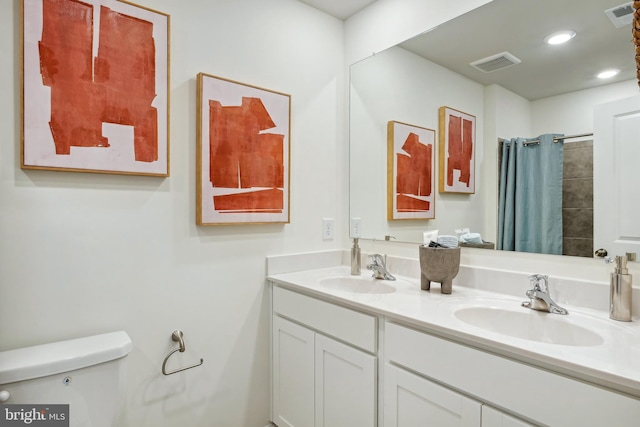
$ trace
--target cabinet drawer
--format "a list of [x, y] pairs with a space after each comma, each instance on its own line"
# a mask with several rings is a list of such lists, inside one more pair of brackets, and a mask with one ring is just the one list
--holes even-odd
[[297, 293], [274, 285], [273, 290], [273, 309], [275, 313], [293, 320], [362, 349], [375, 354], [377, 347], [376, 332], [377, 328], [376, 317], [362, 313]]
[[502, 408], [507, 408], [520, 416], [546, 425], [559, 426], [606, 426], [614, 420], [616, 427], [627, 426], [637, 426], [640, 418], [640, 400], [560, 375], [516, 361], [475, 349], [392, 323], [385, 323], [385, 353], [387, 360], [394, 364], [400, 365], [466, 393], [480, 400]]

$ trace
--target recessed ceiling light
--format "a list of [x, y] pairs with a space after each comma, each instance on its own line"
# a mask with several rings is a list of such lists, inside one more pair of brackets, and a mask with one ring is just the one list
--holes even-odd
[[546, 43], [553, 45], [560, 44], [564, 43], [576, 36], [576, 32], [571, 30], [562, 31], [553, 33], [549, 35], [544, 39]]
[[602, 79], [606, 79], [611, 78], [617, 75], [620, 71], [619, 69], [606, 69], [608, 70], [604, 70], [597, 74], [597, 78]]

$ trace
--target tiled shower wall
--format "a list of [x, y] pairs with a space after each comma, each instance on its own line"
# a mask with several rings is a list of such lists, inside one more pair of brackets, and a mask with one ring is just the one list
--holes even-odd
[[593, 141], [566, 142], [564, 146], [563, 181], [563, 255], [592, 257], [594, 252], [593, 243]]

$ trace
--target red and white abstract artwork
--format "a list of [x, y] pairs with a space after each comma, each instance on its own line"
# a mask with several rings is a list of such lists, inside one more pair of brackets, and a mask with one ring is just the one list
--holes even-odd
[[280, 93], [201, 73], [198, 75], [197, 126], [197, 225], [212, 225], [250, 223], [289, 223], [289, 174], [290, 96]]
[[439, 147], [440, 152], [439, 163], [439, 191], [442, 192], [475, 194], [475, 157], [476, 147], [475, 138], [476, 120], [475, 116], [447, 107], [441, 107], [439, 111], [440, 142]]
[[23, 56], [22, 139], [22, 167], [26, 169], [42, 169], [165, 176], [169, 174], [168, 143], [168, 42], [169, 20], [168, 15], [117, 0], [23, 0]]
[[388, 220], [417, 219], [435, 219], [435, 134], [434, 130], [394, 121], [389, 121], [387, 130], [388, 140], [388, 199], [387, 206]]

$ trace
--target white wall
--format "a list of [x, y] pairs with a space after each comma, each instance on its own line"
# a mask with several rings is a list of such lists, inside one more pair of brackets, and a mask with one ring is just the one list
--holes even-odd
[[398, 240], [411, 241], [421, 241], [422, 232], [428, 229], [439, 229], [441, 234], [453, 234], [456, 227], [469, 227], [475, 231], [481, 231], [483, 220], [485, 186], [480, 175], [476, 174], [476, 193], [471, 195], [442, 194], [437, 191], [438, 172], [436, 171], [435, 220], [387, 221], [387, 122], [392, 120], [435, 130], [439, 136], [438, 124], [440, 106], [448, 106], [476, 115], [476, 168], [483, 168], [483, 86], [399, 47], [393, 47], [353, 65], [351, 69], [350, 111], [351, 177], [351, 217], [362, 217], [362, 237], [381, 238], [386, 234], [394, 235]]
[[[0, 350], [8, 349], [116, 330], [126, 330], [135, 345], [129, 357], [129, 382], [123, 426], [185, 426], [264, 427], [269, 421], [269, 320], [264, 278], [266, 255], [341, 248], [348, 206], [344, 165], [346, 151], [343, 23], [294, 0], [144, 0], [137, 3], [171, 14], [171, 178], [161, 178], [21, 170], [19, 166], [20, 115], [20, 0], [5, 1], [0, 19], [0, 94], [0, 334]], [[292, 95], [291, 182], [291, 223], [286, 225], [195, 227], [195, 77], [200, 71]], [[160, 371], [163, 358], [174, 345], [170, 334], [176, 327], [184, 331], [188, 351], [175, 359], [184, 365], [204, 357], [204, 366], [165, 378]], [[321, 218], [336, 218], [335, 241], [321, 240]]]
[[531, 109], [530, 102], [526, 99], [498, 85], [485, 86], [485, 106], [491, 110], [493, 116], [490, 120], [487, 116], [487, 122], [491, 120], [494, 131], [498, 138], [511, 138], [515, 135], [531, 135]]
[[631, 96], [638, 93], [638, 85], [635, 79], [623, 82], [611, 84], [542, 99], [531, 102], [532, 131], [531, 136], [535, 136], [547, 133], [562, 133], [566, 135], [592, 133], [594, 120], [594, 106], [600, 104]]
[[482, 228], [485, 232], [485, 240], [496, 241], [497, 235], [498, 180], [499, 176], [498, 161], [499, 138], [507, 139], [519, 135], [531, 135], [531, 114], [530, 101], [498, 85], [485, 86], [484, 95], [485, 120], [484, 147], [484, 161], [479, 171], [485, 184], [484, 199], [484, 217], [485, 221]]

